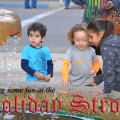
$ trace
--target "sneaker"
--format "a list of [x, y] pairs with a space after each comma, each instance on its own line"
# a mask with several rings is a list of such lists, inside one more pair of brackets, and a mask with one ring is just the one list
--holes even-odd
[[32, 6], [32, 8], [37, 8], [37, 6]]
[[69, 9], [69, 7], [65, 7], [64, 9]]
[[30, 9], [32, 7], [25, 7], [25, 9]]

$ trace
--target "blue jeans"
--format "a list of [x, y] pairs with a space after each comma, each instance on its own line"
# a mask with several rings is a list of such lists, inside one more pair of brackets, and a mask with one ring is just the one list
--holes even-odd
[[32, 4], [30, 5], [29, 1], [31, 0], [25, 0], [25, 8], [30, 8], [31, 7], [36, 8], [37, 6], [37, 0], [32, 0]]
[[64, 3], [65, 7], [69, 7], [70, 3], [70, 0], [65, 0]]

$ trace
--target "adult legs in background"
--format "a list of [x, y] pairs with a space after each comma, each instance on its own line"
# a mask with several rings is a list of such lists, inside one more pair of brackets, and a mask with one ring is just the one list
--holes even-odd
[[[24, 0], [25, 9], [26, 8], [31, 8], [29, 7], [36, 8], [37, 6], [37, 0]], [[31, 6], [30, 3], [30, 2], [32, 2]]]
[[83, 6], [82, 7], [83, 9], [86, 3], [86, 1], [84, 0], [72, 0], [72, 2], [73, 2], [77, 5]]
[[66, 9], [69, 8], [70, 2], [70, 0], [65, 0], [64, 3]]
[[32, 0], [32, 7], [35, 8], [37, 7], [37, 0]]
[[88, 23], [88, 21], [86, 15], [86, 9], [85, 9], [83, 14], [83, 18], [82, 22], [84, 23]]
[[29, 1], [30, 0], [24, 0], [24, 4], [25, 6], [23, 7], [27, 8], [30, 8]]
[[81, 0], [81, 5], [82, 9], [84, 9], [86, 5], [86, 0]]

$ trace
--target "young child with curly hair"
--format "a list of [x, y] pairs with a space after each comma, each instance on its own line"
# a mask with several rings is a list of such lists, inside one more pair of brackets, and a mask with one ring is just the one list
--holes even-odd
[[[89, 40], [87, 32], [87, 25], [77, 24], [73, 26], [68, 33], [68, 40], [70, 41], [71, 45], [71, 46], [68, 50], [66, 54], [63, 62], [62, 71], [62, 80], [63, 86], [67, 86], [69, 82], [73, 85], [83, 85], [81, 86], [87, 85], [91, 85], [89, 84], [93, 81], [94, 77], [99, 70], [100, 66], [100, 64], [99, 60], [98, 60], [94, 49], [90, 47], [89, 46]], [[70, 66], [70, 64], [71, 65], [71, 69]], [[70, 68], [70, 71], [69, 69]]]

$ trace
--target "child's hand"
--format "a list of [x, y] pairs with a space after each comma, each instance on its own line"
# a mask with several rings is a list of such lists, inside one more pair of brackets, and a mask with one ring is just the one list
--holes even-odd
[[97, 85], [94, 81], [94, 80], [90, 82], [91, 87], [92, 86], [96, 86]]
[[62, 80], [62, 82], [63, 86], [67, 86], [68, 84], [68, 80]]
[[99, 89], [96, 90], [96, 93], [101, 94], [105, 93], [104, 92], [103, 90], [99, 88]]
[[94, 69], [93, 68], [90, 72], [91, 76], [92, 74], [94, 78], [96, 75], [96, 73]]
[[47, 83], [51, 78], [51, 75], [50, 74], [44, 77], [46, 78], [44, 79]]
[[34, 76], [35, 76], [39, 79], [41, 80], [45, 79], [45, 77], [42, 73], [36, 72], [35, 71]]

